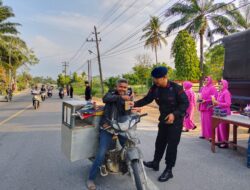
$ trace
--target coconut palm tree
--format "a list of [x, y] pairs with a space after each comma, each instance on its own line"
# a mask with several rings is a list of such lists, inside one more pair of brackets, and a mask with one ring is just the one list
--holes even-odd
[[15, 16], [11, 8], [7, 6], [3, 5], [3, 4], [2, 0], [0, 0], [0, 50], [1, 62], [2, 64], [5, 68], [10, 70], [12, 66], [7, 64], [11, 61], [10, 53], [11, 51], [11, 43], [13, 40], [13, 38], [16, 38], [15, 35], [18, 34], [17, 28], [16, 28], [19, 24], [17, 23], [9, 22], [8, 19]]
[[232, 17], [230, 10], [233, 10], [234, 6], [235, 5], [223, 3], [215, 3], [214, 0], [186, 0], [182, 3], [178, 3], [174, 4], [171, 8], [167, 10], [165, 15], [166, 17], [175, 16], [180, 16], [180, 18], [176, 20], [167, 27], [166, 32], [168, 36], [172, 31], [173, 31], [182, 27], [186, 29], [187, 31], [200, 39], [200, 68], [202, 75], [200, 78], [200, 88], [202, 84], [203, 74], [204, 49], [203, 51], [204, 43], [204, 36], [211, 42], [213, 38], [213, 34], [227, 35], [236, 31], [234, 27], [233, 22], [228, 16]]
[[145, 32], [145, 34], [140, 38], [142, 39], [146, 39], [145, 43], [145, 47], [148, 48], [152, 48], [153, 51], [154, 49], [156, 61], [156, 65], [158, 63], [157, 50], [162, 47], [162, 42], [165, 46], [167, 43], [167, 42], [165, 38], [164, 39], [163, 34], [164, 32], [160, 29], [162, 23], [160, 21], [158, 17], [152, 16], [150, 20], [150, 21], [144, 29], [143, 27], [143, 32]]
[[240, 0], [239, 2], [239, 6], [243, 8], [240, 9], [240, 11], [236, 10], [232, 12], [232, 18], [237, 26], [239, 26], [240, 29], [246, 30], [250, 28], [250, 0]]
[[[11, 75], [11, 72], [15, 79], [15, 77], [17, 68], [27, 63], [30, 64], [34, 64], [38, 62], [38, 61], [32, 50], [28, 49], [28, 48], [25, 42], [16, 35], [19, 33], [16, 26], [20, 26], [20, 24], [12, 22], [10, 22], [7, 20], [15, 16], [11, 8], [7, 6], [3, 5], [2, 0], [0, 0], [0, 63], [5, 70], [9, 70], [9, 75]], [[9, 77], [11, 81], [11, 76], [9, 76]]]
[[241, 11], [238, 12], [241, 13], [242, 16], [244, 21], [245, 21], [241, 26], [245, 29], [249, 29], [250, 27], [250, 0], [240, 0], [240, 6], [244, 6]]

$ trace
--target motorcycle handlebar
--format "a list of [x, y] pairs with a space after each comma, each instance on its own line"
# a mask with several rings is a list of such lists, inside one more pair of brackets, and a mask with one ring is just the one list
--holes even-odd
[[140, 116], [141, 117], [139, 118], [144, 117], [148, 115], [146, 112], [145, 114], [141, 114]]

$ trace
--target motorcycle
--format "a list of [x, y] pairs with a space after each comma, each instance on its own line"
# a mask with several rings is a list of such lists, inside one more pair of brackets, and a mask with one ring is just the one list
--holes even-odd
[[62, 100], [64, 97], [64, 91], [63, 90], [59, 90], [59, 96]]
[[47, 95], [49, 96], [47, 97], [52, 97], [52, 90], [49, 89]]
[[41, 97], [42, 101], [45, 101], [46, 97], [46, 92], [42, 91], [44, 92], [41, 92]]
[[41, 100], [41, 96], [38, 95], [40, 94], [33, 94], [33, 100], [32, 98], [33, 102], [33, 105], [35, 110], [39, 108]]
[[12, 101], [13, 93], [12, 95], [12, 90], [6, 90], [7, 96], [6, 94], [5, 100], [6, 98], [7, 102], [11, 102]]
[[[113, 135], [113, 140], [115, 144], [114, 148], [107, 151], [105, 158], [104, 164], [100, 167], [101, 175], [105, 176], [109, 174], [115, 174], [120, 173], [125, 174], [128, 172], [132, 178], [133, 182], [138, 190], [147, 190], [147, 178], [143, 163], [141, 151], [137, 145], [141, 142], [140, 141], [136, 133], [137, 125], [140, 121], [141, 117], [148, 115], [146, 114], [141, 115], [137, 114], [130, 114], [132, 115], [124, 116], [118, 120], [119, 122], [115, 120], [110, 120], [111, 126], [111, 131]], [[122, 135], [128, 138], [123, 148], [119, 144], [118, 135]]]

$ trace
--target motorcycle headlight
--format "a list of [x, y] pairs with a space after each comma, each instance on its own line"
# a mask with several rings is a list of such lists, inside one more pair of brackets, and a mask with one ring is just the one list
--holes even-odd
[[117, 123], [119, 122], [113, 123], [113, 128], [119, 131], [127, 131], [128, 130], [130, 125], [129, 126], [129, 121], [125, 121], [127, 122], [119, 123], [121, 122]]

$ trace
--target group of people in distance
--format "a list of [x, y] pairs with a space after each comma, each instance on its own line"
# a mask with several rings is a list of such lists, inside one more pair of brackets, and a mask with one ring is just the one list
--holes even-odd
[[[191, 129], [195, 129], [196, 127], [193, 121], [194, 113], [197, 102], [198, 104], [198, 109], [200, 113], [201, 127], [201, 134], [200, 139], [206, 139], [211, 140], [212, 134], [212, 123], [213, 107], [218, 106], [222, 108], [227, 111], [227, 116], [231, 113], [230, 109], [231, 101], [231, 95], [228, 89], [228, 81], [224, 80], [219, 81], [218, 86], [219, 84], [218, 91], [213, 83], [212, 78], [208, 76], [204, 80], [204, 84], [199, 93], [196, 102], [196, 97], [194, 92], [192, 89], [193, 84], [187, 80], [183, 84], [184, 89], [189, 100], [189, 106], [186, 112], [186, 116], [184, 117], [183, 130], [184, 132], [188, 132]], [[228, 124], [220, 123], [216, 130], [218, 145], [221, 148], [227, 148], [229, 144], [227, 144], [229, 137], [229, 128]]]

